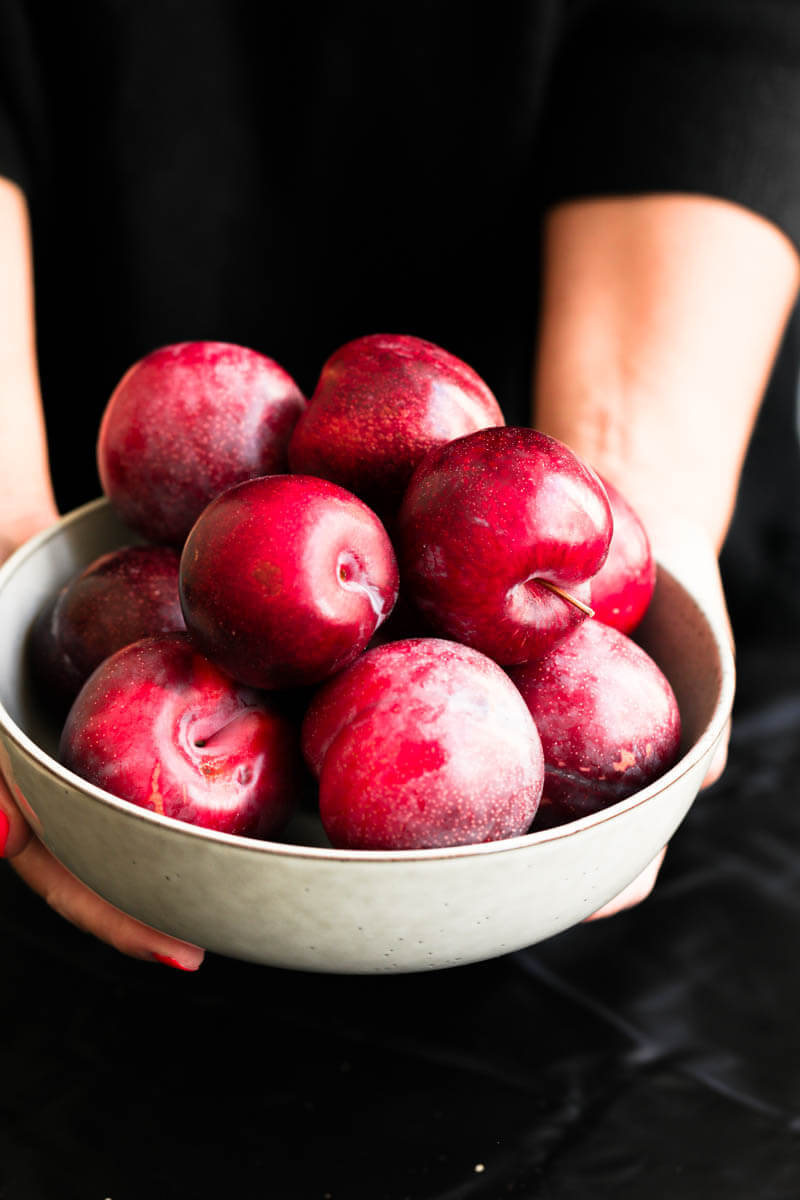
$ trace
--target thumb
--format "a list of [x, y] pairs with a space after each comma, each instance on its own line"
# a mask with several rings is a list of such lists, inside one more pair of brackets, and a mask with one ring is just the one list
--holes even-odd
[[702, 787], [708, 787], [719, 779], [723, 773], [727, 763], [731, 724], [729, 720], [722, 734], [712, 757], [708, 771], [703, 781]]
[[[19, 854], [28, 843], [33, 834], [30, 826], [23, 816], [19, 806], [16, 802], [9, 787], [0, 774], [0, 858], [12, 858]], [[12, 783], [11, 787], [18, 793], [18, 788]], [[24, 798], [19, 792], [20, 798], [24, 802]]]

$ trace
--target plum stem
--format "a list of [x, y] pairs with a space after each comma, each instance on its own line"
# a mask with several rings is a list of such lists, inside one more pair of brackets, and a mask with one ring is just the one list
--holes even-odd
[[536, 582], [546, 588], [577, 608], [588, 617], [594, 617], [594, 610], [572, 595], [554, 584], [541, 578], [537, 578]]

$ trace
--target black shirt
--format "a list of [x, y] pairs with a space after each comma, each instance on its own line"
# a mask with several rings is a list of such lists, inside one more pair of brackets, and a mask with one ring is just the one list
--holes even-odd
[[207, 338], [240, 342], [275, 357], [308, 393], [327, 354], [349, 338], [375, 331], [409, 332], [438, 342], [470, 362], [494, 389], [509, 421], [528, 422], [531, 360], [534, 352], [540, 218], [545, 205], [569, 196], [666, 190], [718, 194], [759, 211], [800, 241], [800, 10], [795, 0], [545, 0], [497, 5], [411, 2], [396, 6], [343, 3], [320, 7], [221, 0], [87, 0], [78, 6], [2, 0], [0, 32], [0, 172], [19, 182], [28, 194], [33, 220], [40, 365], [58, 498], [63, 508], [99, 494], [93, 450], [100, 414], [117, 379], [142, 353], [171, 341]]

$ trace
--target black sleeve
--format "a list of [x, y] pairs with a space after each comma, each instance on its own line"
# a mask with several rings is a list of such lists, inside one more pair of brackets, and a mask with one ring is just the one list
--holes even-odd
[[19, 184], [26, 192], [30, 188], [30, 174], [22, 144], [19, 126], [14, 115], [14, 106], [3, 83], [0, 83], [0, 176]]
[[662, 192], [684, 192], [722, 197], [758, 212], [784, 230], [800, 246], [800, 2], [796, 0], [583, 0], [575, 4], [564, 29], [548, 100], [546, 167], [548, 203], [588, 195], [617, 195]]
[[30, 194], [35, 179], [41, 176], [44, 159], [44, 117], [40, 81], [40, 66], [34, 53], [30, 13], [24, 0], [0, 0], [0, 176], [12, 180]]

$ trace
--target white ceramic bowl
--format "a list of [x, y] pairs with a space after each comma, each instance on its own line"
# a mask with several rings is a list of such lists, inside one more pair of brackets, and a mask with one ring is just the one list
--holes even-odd
[[733, 660], [725, 637], [677, 580], [661, 567], [652, 606], [638, 637], [669, 677], [677, 695], [684, 727], [683, 757], [662, 779], [617, 805], [564, 827], [494, 843], [427, 851], [351, 852], [329, 849], [318, 821], [303, 817], [288, 831], [293, 843], [263, 842], [215, 833], [148, 812], [92, 786], [59, 765], [54, 756], [59, 734], [38, 703], [26, 666], [26, 637], [39, 607], [69, 576], [105, 551], [134, 540], [102, 499], [83, 507], [22, 547], [0, 570], [0, 762], [42, 840], [71, 871], [110, 902], [147, 923], [219, 953], [286, 968], [349, 973], [397, 972], [440, 968], [496, 956], [542, 940], [582, 920], [632, 882], [670, 838], [694, 800], [731, 711], [734, 686]]

